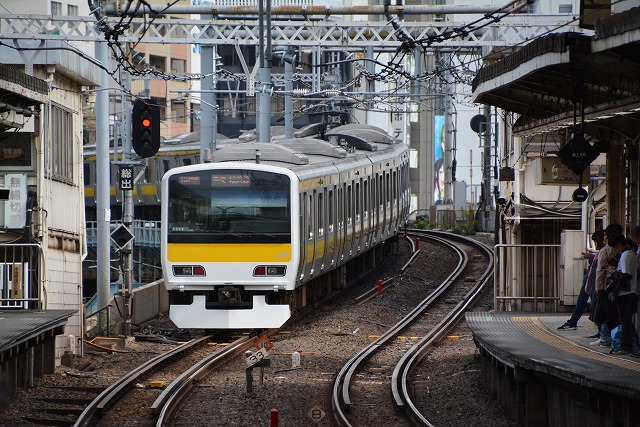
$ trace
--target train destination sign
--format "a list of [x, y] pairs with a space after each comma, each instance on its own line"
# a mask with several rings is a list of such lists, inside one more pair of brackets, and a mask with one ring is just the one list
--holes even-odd
[[199, 185], [200, 183], [200, 177], [196, 175], [182, 175], [184, 176], [179, 176], [178, 179], [179, 184], [184, 185]]
[[211, 174], [211, 183], [212, 187], [218, 187], [241, 186], [250, 186], [250, 177], [246, 175], [238, 174]]

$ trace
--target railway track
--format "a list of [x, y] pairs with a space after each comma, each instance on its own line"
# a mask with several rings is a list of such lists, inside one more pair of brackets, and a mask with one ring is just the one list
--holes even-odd
[[[396, 353], [400, 350], [394, 346], [396, 336], [411, 329], [416, 330], [416, 325], [421, 324], [419, 328], [424, 328], [423, 314], [442, 300], [444, 295], [454, 295], [464, 293], [453, 309], [447, 309], [446, 313], [436, 325], [432, 325], [424, 335], [399, 358], [395, 366], [391, 380], [391, 389], [395, 406], [403, 409], [410, 424], [432, 426], [415, 405], [411, 397], [410, 376], [411, 372], [427, 353], [461, 318], [479, 294], [491, 276], [493, 265], [490, 248], [470, 239], [439, 232], [411, 230], [410, 235], [446, 246], [455, 253], [458, 259], [457, 265], [448, 277], [430, 294], [402, 319], [357, 353], [343, 365], [333, 382], [331, 404], [334, 416], [339, 425], [352, 426], [354, 419], [363, 420], [358, 412], [369, 411], [373, 402], [357, 402], [351, 391], [357, 373], [365, 371], [367, 364], [375, 355], [385, 351]], [[473, 285], [467, 285], [472, 281]]]
[[[217, 366], [227, 361], [245, 349], [253, 342], [254, 338], [244, 336], [198, 360], [186, 359], [188, 353], [207, 345], [212, 336], [205, 336], [190, 341], [160, 355], [148, 361], [129, 372], [108, 387], [92, 400], [76, 420], [73, 427], [80, 427], [99, 424], [99, 419], [105, 418], [110, 411], [115, 412], [114, 407], [140, 379], [146, 377], [173, 363], [184, 363], [188, 365], [187, 369], [170, 382], [169, 386], [161, 392], [149, 408], [156, 418], [155, 426], [167, 425], [181, 402], [195, 383]], [[137, 411], [139, 416], [144, 416], [141, 411]], [[127, 417], [134, 416], [130, 412]]]

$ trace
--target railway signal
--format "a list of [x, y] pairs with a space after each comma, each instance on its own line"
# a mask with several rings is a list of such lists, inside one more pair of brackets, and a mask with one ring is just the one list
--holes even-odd
[[128, 228], [128, 227], [121, 223], [111, 234], [111, 238], [117, 246], [121, 252], [125, 248], [128, 243], [134, 239], [134, 236]]
[[142, 158], [151, 157], [157, 153], [160, 147], [160, 110], [159, 106], [151, 103], [151, 100], [137, 99], [133, 106], [132, 115], [132, 146], [134, 151]]

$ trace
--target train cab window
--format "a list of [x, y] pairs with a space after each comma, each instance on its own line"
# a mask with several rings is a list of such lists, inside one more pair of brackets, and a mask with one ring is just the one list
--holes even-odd
[[328, 214], [328, 233], [333, 233], [334, 229], [334, 223], [335, 219], [334, 210], [334, 191], [329, 189], [328, 194], [328, 200], [327, 198], [328, 206], [327, 212]]
[[359, 222], [361, 218], [361, 196], [360, 189], [361, 187], [359, 182], [358, 181], [355, 185], [355, 222]]
[[353, 207], [352, 186], [348, 184], [347, 189], [346, 199], [347, 213], [347, 225], [349, 225], [352, 223], [353, 213], [352, 211]]
[[317, 211], [318, 233], [318, 237], [324, 236], [324, 219], [325, 215], [324, 210], [324, 196], [322, 192], [317, 194], [317, 207], [318, 207]]

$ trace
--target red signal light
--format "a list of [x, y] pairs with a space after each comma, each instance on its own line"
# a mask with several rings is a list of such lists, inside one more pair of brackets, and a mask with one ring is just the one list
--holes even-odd
[[151, 125], [151, 120], [148, 118], [143, 118], [142, 121], [142, 126], [145, 127], [150, 127]]

